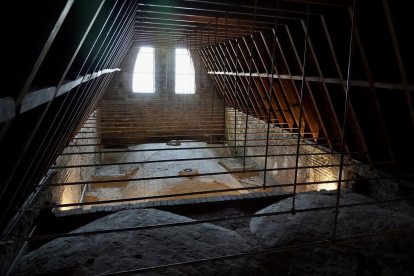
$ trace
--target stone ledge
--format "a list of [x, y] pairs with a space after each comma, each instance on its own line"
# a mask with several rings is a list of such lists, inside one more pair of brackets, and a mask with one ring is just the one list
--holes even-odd
[[171, 199], [134, 203], [136, 204], [127, 204], [100, 206], [94, 206], [86, 210], [80, 208], [61, 211], [58, 211], [54, 214], [58, 217], [89, 214], [99, 212], [106, 212], [110, 213], [128, 209], [138, 209], [164, 207], [163, 209], [167, 208], [170, 206], [196, 205], [203, 206], [229, 204], [245, 204], [254, 201], [259, 201], [269, 199], [283, 199], [292, 196], [291, 193], [283, 192], [258, 192], [235, 195], [227, 195], [207, 197], [195, 198]]

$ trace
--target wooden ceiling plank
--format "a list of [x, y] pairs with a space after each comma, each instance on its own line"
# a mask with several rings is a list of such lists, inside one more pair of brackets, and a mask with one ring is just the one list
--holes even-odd
[[[245, 109], [247, 114], [248, 112], [249, 114], [249, 104], [245, 97], [245, 94], [241, 92], [243, 91], [237, 78], [241, 79], [239, 75], [234, 75], [237, 88], [235, 92], [235, 96], [237, 100], [238, 98], [240, 110]], [[238, 63], [239, 65], [239, 60], [235, 53], [231, 43], [231, 41], [227, 41], [226, 44], [226, 50], [229, 54], [230, 60], [232, 62], [234, 69], [239, 68]]]
[[274, 99], [274, 97], [272, 97], [272, 103], [269, 103], [270, 94], [270, 90], [269, 73], [267, 69], [268, 67], [269, 66], [265, 65], [266, 60], [268, 60], [265, 56], [265, 52], [261, 43], [260, 42], [260, 37], [259, 33], [255, 33], [254, 35], [253, 33], [253, 41], [256, 49], [259, 55], [259, 58], [268, 77], [269, 78], [261, 78], [263, 77], [258, 78], [263, 86], [265, 90], [265, 92], [263, 98], [267, 109], [268, 111], [270, 106], [270, 110], [272, 116], [273, 114], [273, 118], [277, 118], [280, 122], [285, 122], [285, 118], [282, 117], [280, 113], [276, 112], [275, 108], [273, 107], [276, 105], [278, 110], [280, 110], [280, 108], [277, 104], [277, 103]]
[[[302, 104], [304, 116], [306, 119], [315, 139], [319, 136], [320, 126], [326, 137], [327, 137], [325, 127], [321, 123], [320, 119], [317, 114], [315, 115], [314, 111], [317, 107], [314, 101], [314, 97], [311, 97], [312, 103], [307, 100], [312, 93], [309, 88], [309, 95], [305, 95], [303, 99], [303, 104]], [[295, 93], [296, 98], [298, 102], [300, 98], [300, 95], [296, 85], [293, 78], [291, 76], [290, 80], [281, 80], [281, 82], [287, 84]], [[303, 70], [297, 50], [288, 27], [286, 25], [286, 28], [291, 46], [295, 54], [296, 60], [298, 61], [302, 71], [302, 74], [304, 74]], [[289, 66], [285, 58], [283, 58], [285, 64], [289, 71], [289, 75], [292, 76], [290, 71]], [[283, 48], [282, 50], [281, 45], [278, 40], [279, 49], [283, 54]], [[306, 83], [306, 75], [305, 77], [305, 85]]]

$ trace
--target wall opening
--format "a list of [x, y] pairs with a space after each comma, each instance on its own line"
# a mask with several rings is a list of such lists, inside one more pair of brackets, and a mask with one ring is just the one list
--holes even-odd
[[195, 78], [194, 65], [189, 52], [187, 49], [176, 49], [175, 54], [175, 94], [195, 94]]
[[132, 92], [137, 93], [154, 93], [154, 52], [154, 48], [146, 47], [141, 47], [137, 57], [134, 69], [133, 76], [133, 87]]

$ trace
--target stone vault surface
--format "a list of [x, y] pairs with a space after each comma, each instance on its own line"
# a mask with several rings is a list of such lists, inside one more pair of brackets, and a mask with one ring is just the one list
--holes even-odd
[[[55, 270], [72, 268], [72, 275], [99, 275], [107, 273], [163, 265], [200, 259], [235, 254], [252, 250], [245, 239], [234, 231], [210, 224], [197, 224], [188, 226], [116, 233], [79, 237], [62, 238], [54, 240], [31, 252], [23, 257], [20, 264], [12, 275], [41, 274]], [[115, 226], [119, 228], [191, 221], [192, 219], [167, 212], [151, 209], [129, 210], [121, 211], [97, 220], [73, 231], [78, 232], [111, 229]], [[254, 267], [253, 261], [242, 259], [240, 260], [211, 263], [205, 266], [193, 267], [187, 267], [144, 275], [250, 275], [247, 266]]]

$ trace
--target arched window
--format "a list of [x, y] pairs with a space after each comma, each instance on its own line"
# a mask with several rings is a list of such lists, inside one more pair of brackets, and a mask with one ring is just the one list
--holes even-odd
[[132, 91], [136, 93], [154, 93], [154, 48], [146, 47], [141, 47], [137, 56], [133, 74], [133, 87]]
[[195, 78], [194, 67], [189, 51], [186, 49], [176, 49], [175, 58], [175, 94], [195, 94]]

